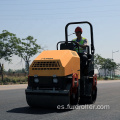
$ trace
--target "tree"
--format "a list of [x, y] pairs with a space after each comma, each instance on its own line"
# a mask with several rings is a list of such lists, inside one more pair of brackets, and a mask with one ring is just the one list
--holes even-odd
[[[106, 70], [109, 70], [111, 74], [112, 71], [112, 79], [113, 77], [113, 73], [115, 77], [115, 69], [119, 68], [118, 67], [118, 64], [112, 61], [112, 59], [108, 58], [104, 60], [104, 66], [101, 67], [105, 70], [105, 78], [106, 76]], [[111, 76], [111, 75], [110, 74], [110, 76]]]
[[37, 39], [35, 39], [31, 36], [29, 36], [26, 38], [21, 40], [21, 43], [16, 46], [16, 53], [15, 54], [22, 58], [26, 63], [26, 65], [27, 71], [28, 71], [30, 59], [32, 57], [39, 52], [40, 52], [40, 49], [42, 49], [41, 46], [36, 43]]
[[9, 69], [8, 72], [11, 73], [14, 71], [11, 69]]
[[3, 59], [10, 62], [11, 60], [11, 58], [14, 54], [15, 53], [17, 44], [21, 43], [20, 42], [20, 39], [17, 38], [15, 34], [8, 32], [7, 30], [3, 30], [1, 34], [0, 35], [0, 59]]
[[99, 74], [100, 77], [100, 73], [99, 70], [103, 67], [104, 63], [104, 61], [105, 59], [98, 54], [95, 54], [94, 59], [94, 67], [98, 70]]
[[[16, 45], [19, 44], [20, 40], [20, 39], [17, 38], [15, 34], [11, 33], [6, 30], [3, 30], [1, 34], [0, 35], [0, 60], [3, 59], [6, 61], [7, 61], [11, 62], [11, 58], [14, 54], [14, 53], [16, 50]], [[3, 80], [3, 69], [1, 69], [1, 70], [2, 82]], [[3, 63], [2, 66], [4, 66]]]

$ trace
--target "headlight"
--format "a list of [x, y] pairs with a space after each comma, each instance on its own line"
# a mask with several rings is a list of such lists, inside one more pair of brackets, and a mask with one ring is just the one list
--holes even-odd
[[58, 79], [57, 78], [53, 78], [53, 83], [58, 83]]
[[34, 82], [37, 83], [39, 82], [39, 79], [38, 78], [34, 78]]

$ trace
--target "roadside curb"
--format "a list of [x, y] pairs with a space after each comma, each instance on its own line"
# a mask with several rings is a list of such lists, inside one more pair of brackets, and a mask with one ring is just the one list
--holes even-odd
[[19, 89], [23, 89], [27, 88], [27, 84], [16, 84], [18, 85], [15, 84], [13, 85], [0, 85], [0, 90], [8, 90]]

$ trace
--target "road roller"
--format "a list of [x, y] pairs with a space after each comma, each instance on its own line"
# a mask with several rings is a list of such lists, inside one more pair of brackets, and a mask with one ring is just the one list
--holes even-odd
[[[96, 101], [97, 95], [97, 77], [94, 73], [94, 50], [95, 52], [93, 37], [93, 28], [91, 23], [86, 21], [82, 21], [84, 22], [72, 22], [68, 23], [65, 27], [65, 41], [61, 41], [57, 43], [57, 50], [47, 50], [42, 52], [34, 59], [29, 68], [28, 83], [27, 89], [25, 91], [26, 96], [26, 100], [29, 106], [32, 107], [45, 107], [50, 108], [48, 107], [57, 108], [58, 106], [62, 106], [66, 107], [67, 105], [88, 104], [92, 104]], [[77, 43], [74, 41], [68, 41], [68, 26], [75, 24], [88, 24], [90, 28], [91, 41], [91, 45], [86, 47], [87, 62], [85, 66], [81, 67], [83, 63], [81, 58], [80, 57], [79, 47]], [[75, 44], [78, 48], [78, 52], [74, 51]]]

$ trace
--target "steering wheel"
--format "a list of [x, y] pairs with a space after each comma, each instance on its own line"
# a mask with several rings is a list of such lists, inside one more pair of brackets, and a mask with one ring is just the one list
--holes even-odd
[[79, 46], [78, 42], [74, 41], [70, 41], [73, 42], [74, 48], [78, 48], [78, 53], [79, 51]]

